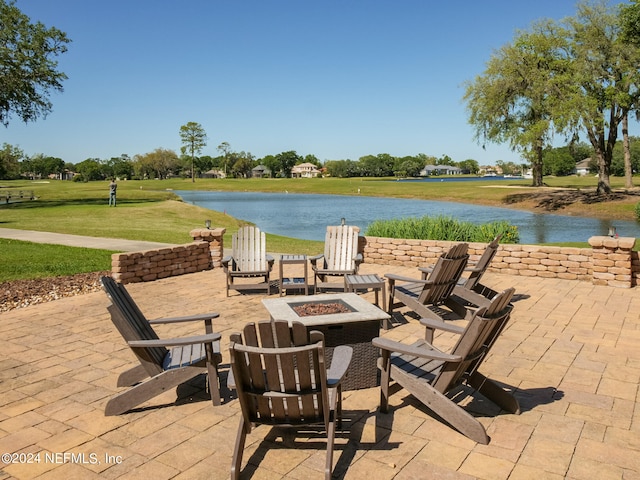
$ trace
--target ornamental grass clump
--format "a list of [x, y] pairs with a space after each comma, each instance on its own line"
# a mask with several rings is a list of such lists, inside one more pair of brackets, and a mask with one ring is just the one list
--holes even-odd
[[448, 216], [439, 216], [433, 217], [426, 216], [422, 217], [408, 217], [399, 219], [381, 220], [376, 220], [369, 225], [365, 234], [369, 236], [411, 239], [456, 241], [486, 243], [491, 242], [497, 235], [502, 234], [501, 243], [519, 243], [519, 233], [517, 227], [505, 221], [497, 221], [479, 225], [471, 222], [460, 221]]

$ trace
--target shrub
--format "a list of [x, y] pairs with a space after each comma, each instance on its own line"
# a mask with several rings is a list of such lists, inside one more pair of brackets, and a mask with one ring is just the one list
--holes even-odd
[[640, 220], [640, 202], [638, 202], [635, 207], [635, 213], [637, 220]]
[[486, 243], [490, 242], [499, 234], [504, 234], [500, 243], [519, 243], [519, 233], [517, 227], [505, 221], [499, 221], [478, 225], [471, 222], [460, 221], [451, 217], [443, 216], [431, 217], [425, 216], [420, 218], [416, 217], [409, 217], [400, 219], [382, 220], [377, 220], [371, 223], [367, 229], [365, 234], [369, 236], [427, 240], [425, 239], [436, 240], [457, 241]]

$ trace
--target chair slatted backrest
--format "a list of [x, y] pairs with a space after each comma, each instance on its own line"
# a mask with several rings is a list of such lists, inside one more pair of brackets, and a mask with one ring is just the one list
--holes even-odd
[[488, 307], [481, 308], [472, 317], [450, 353], [454, 355], [458, 355], [463, 358], [463, 362], [445, 362], [433, 384], [434, 388], [443, 393], [458, 385], [476, 371], [508, 322], [513, 307], [511, 302], [515, 289], [509, 288], [495, 296]]
[[[113, 323], [126, 342], [138, 340], [155, 340], [159, 338], [124, 286], [116, 282], [113, 278], [105, 276], [100, 279], [104, 289], [112, 304], [108, 308]], [[137, 347], [131, 349], [149, 373], [154, 375], [162, 371], [162, 365], [168, 350], [163, 347], [155, 347], [141, 348]]]
[[440, 305], [449, 298], [461, 276], [467, 264], [469, 256], [467, 243], [460, 243], [455, 245], [445, 252], [439, 257], [433, 270], [427, 277], [428, 283], [420, 294], [419, 301], [424, 304]]
[[470, 274], [463, 286], [468, 289], [473, 289], [480, 281], [496, 254], [499, 246], [499, 242], [502, 237], [502, 234], [498, 234], [488, 245], [476, 264], [474, 269]]
[[246, 421], [253, 423], [275, 425], [328, 424], [329, 416], [326, 371], [324, 352], [324, 337], [319, 331], [308, 334], [305, 326], [299, 322], [294, 322], [290, 328], [287, 321], [264, 321], [257, 324], [251, 322], [244, 327], [242, 335], [236, 334], [231, 336], [230, 354], [235, 384], [242, 411]]
[[326, 264], [326, 269], [338, 271], [350, 271], [355, 269], [355, 258], [358, 253], [358, 243], [359, 227], [344, 225], [339, 226], [328, 226], [325, 237], [325, 247], [324, 256]]
[[248, 226], [240, 228], [232, 237], [232, 255], [236, 264], [236, 270], [243, 272], [258, 272], [267, 270], [266, 249], [266, 238], [265, 233], [260, 231], [259, 227]]

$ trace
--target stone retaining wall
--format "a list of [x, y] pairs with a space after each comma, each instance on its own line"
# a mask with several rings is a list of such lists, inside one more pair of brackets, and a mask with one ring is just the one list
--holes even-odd
[[[490, 266], [491, 271], [505, 274], [587, 281], [591, 281], [595, 284], [629, 288], [636, 285], [640, 268], [637, 252], [632, 252], [635, 242], [635, 238], [592, 237], [589, 241], [592, 248], [575, 248], [511, 244], [501, 244]], [[454, 242], [425, 240], [396, 239], [365, 236], [362, 248], [365, 262], [386, 265], [425, 266], [433, 264], [444, 250], [448, 250]], [[477, 260], [487, 246], [483, 243], [469, 243], [470, 260]]]
[[163, 278], [206, 270], [220, 266], [223, 254], [223, 235], [227, 229], [219, 228], [217, 229], [194, 229], [190, 233], [195, 242], [183, 245], [137, 252], [118, 253], [112, 255], [112, 277], [122, 284], [151, 281]]
[[[633, 251], [636, 239], [627, 237], [613, 238], [605, 236], [596, 236], [589, 239], [590, 248], [575, 248], [513, 244], [501, 244], [488, 270], [504, 274], [542, 277], [594, 282], [594, 284], [628, 288], [637, 285], [640, 278], [640, 260], [637, 252]], [[190, 233], [195, 242], [189, 244], [140, 252], [119, 253], [112, 256], [112, 277], [122, 283], [143, 282], [220, 267], [224, 249], [223, 238], [226, 228], [211, 229], [194, 229]], [[426, 266], [434, 264], [443, 251], [448, 250], [454, 242], [427, 240], [396, 239], [365, 236], [361, 237], [360, 248], [366, 263], [385, 265]], [[469, 243], [470, 260], [477, 260], [487, 247], [485, 243]]]

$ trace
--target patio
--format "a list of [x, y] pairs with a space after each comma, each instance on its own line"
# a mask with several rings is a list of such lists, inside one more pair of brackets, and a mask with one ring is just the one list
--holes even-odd
[[[379, 388], [344, 392], [345, 430], [336, 436], [334, 475], [340, 478], [449, 478], [518, 479], [522, 478], [621, 479], [640, 478], [640, 415], [638, 386], [640, 381], [640, 288], [627, 289], [599, 286], [586, 282], [487, 273], [484, 282], [498, 291], [513, 285], [518, 296], [511, 321], [480, 369], [493, 379], [514, 387], [522, 408], [521, 415], [497, 415], [493, 409], [480, 417], [492, 439], [487, 446], [476, 444], [434, 418], [412, 398], [401, 393], [393, 396], [391, 414], [377, 413]], [[0, 452], [22, 453], [13, 464], [3, 464], [1, 478], [104, 478], [207, 479], [228, 478], [240, 411], [236, 401], [228, 398], [220, 408], [211, 406], [203, 377], [175, 391], [168, 392], [148, 402], [144, 408], [116, 417], [104, 417], [104, 404], [116, 391], [117, 374], [135, 364], [135, 358], [109, 320], [107, 295], [97, 292], [16, 310], [0, 315]], [[148, 318], [214, 311], [222, 313], [214, 328], [223, 335], [223, 380], [228, 368], [228, 336], [249, 322], [269, 318], [260, 294], [225, 296], [223, 270], [219, 269], [126, 286]], [[324, 443], [311, 440], [301, 448], [265, 448], [279, 433], [260, 426], [248, 436], [243, 478], [320, 478], [324, 462]], [[417, 321], [409, 319], [407, 323], [396, 322], [382, 335], [405, 342], [424, 334]], [[361, 274], [394, 272], [416, 277], [416, 269], [362, 264]], [[163, 336], [201, 333], [200, 325], [157, 326]], [[373, 292], [364, 297], [373, 302]]]

